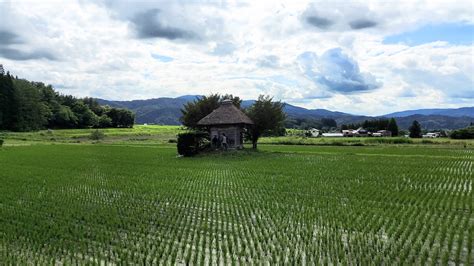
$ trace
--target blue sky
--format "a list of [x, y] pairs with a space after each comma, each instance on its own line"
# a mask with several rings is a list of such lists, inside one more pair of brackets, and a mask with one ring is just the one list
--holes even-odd
[[416, 30], [403, 32], [399, 34], [392, 35], [385, 37], [383, 43], [386, 44], [395, 44], [399, 43], [414, 46], [438, 41], [447, 42], [454, 45], [472, 45], [474, 41], [474, 24], [454, 23], [445, 23], [443, 24], [430, 24], [414, 29]]
[[158, 54], [156, 54], [152, 53], [151, 56], [157, 60], [161, 62], [167, 63], [169, 62], [171, 62], [175, 59], [171, 57]]
[[39, 1], [0, 1], [0, 64], [20, 77], [52, 84], [61, 92], [81, 97], [88, 96], [117, 100], [143, 99], [161, 97], [174, 97], [191, 94], [230, 93], [246, 99], [254, 99], [262, 93], [284, 101], [309, 108], [322, 108], [357, 114], [378, 115], [406, 109], [431, 108], [449, 108], [474, 105], [474, 43], [474, 8], [471, 1], [376, 1], [266, 1], [143, 1], [139, 2], [98, 0]]

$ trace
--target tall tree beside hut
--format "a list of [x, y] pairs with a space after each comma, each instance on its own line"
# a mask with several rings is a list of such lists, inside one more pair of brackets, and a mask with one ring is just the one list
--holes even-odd
[[249, 134], [251, 138], [253, 144], [253, 148], [256, 149], [258, 139], [263, 135], [277, 135], [284, 127], [284, 121], [286, 117], [285, 113], [283, 111], [284, 103], [277, 101], [273, 101], [273, 98], [269, 96], [260, 95], [255, 103], [246, 110], [247, 115], [253, 120], [254, 126], [250, 130]]

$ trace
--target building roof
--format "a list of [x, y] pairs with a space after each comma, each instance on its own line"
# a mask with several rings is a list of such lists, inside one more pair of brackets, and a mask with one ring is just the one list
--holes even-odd
[[252, 120], [238, 108], [233, 104], [231, 100], [224, 100], [218, 108], [214, 110], [208, 115], [201, 119], [197, 124], [200, 126], [222, 125], [241, 124], [247, 124], [251, 125], [254, 124]]

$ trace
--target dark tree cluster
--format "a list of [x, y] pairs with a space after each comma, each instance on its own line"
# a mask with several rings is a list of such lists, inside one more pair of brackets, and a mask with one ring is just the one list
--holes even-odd
[[412, 124], [409, 128], [409, 137], [412, 138], [421, 138], [422, 136], [422, 131], [420, 123], [416, 120], [414, 120]]
[[55, 91], [50, 85], [46, 85], [40, 82], [32, 82], [22, 79], [15, 78], [8, 73], [6, 75], [0, 74], [0, 130], [23, 131], [29, 131], [47, 128], [95, 128], [118, 127], [132, 127], [134, 123], [134, 115], [131, 111], [124, 109], [113, 108], [106, 106], [100, 106], [94, 98], [78, 98], [68, 95], [62, 95]]
[[342, 125], [340, 130], [355, 129], [361, 127], [371, 132], [376, 132], [380, 130], [387, 130], [391, 132], [393, 137], [394, 136], [398, 136], [399, 132], [399, 129], [395, 119], [393, 118], [389, 118], [391, 119], [384, 119], [366, 120], [362, 123], [350, 124]]
[[467, 127], [463, 129], [459, 129], [454, 131], [450, 134], [450, 137], [454, 139], [474, 139], [474, 126], [471, 122], [471, 126]]

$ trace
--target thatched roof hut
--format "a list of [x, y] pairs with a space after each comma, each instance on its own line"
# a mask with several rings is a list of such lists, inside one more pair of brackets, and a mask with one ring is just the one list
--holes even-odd
[[[250, 126], [254, 124], [252, 120], [249, 117], [233, 104], [231, 100], [224, 100], [220, 106], [208, 115], [201, 119], [197, 124], [199, 126], [208, 127], [211, 139], [221, 141], [223, 136], [226, 136], [227, 143], [230, 148], [243, 148], [243, 135], [246, 126]], [[221, 145], [213, 142], [213, 146], [219, 146]]]
[[252, 120], [249, 117], [233, 104], [231, 100], [224, 100], [221, 105], [217, 109], [213, 110], [210, 114], [201, 119], [197, 124], [200, 126], [206, 126], [227, 125], [233, 125], [237, 124], [250, 125], [254, 124]]

